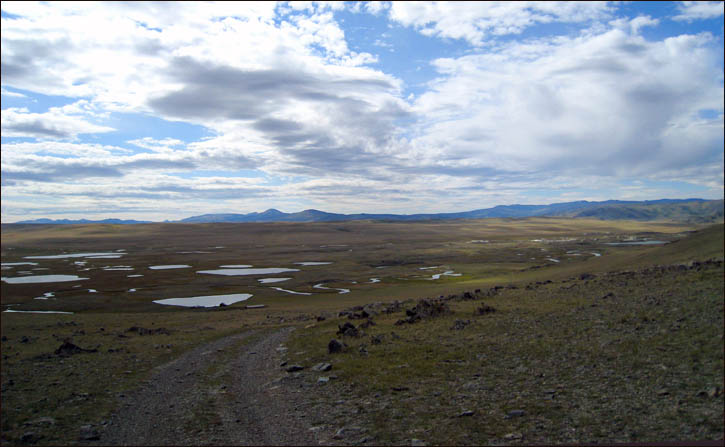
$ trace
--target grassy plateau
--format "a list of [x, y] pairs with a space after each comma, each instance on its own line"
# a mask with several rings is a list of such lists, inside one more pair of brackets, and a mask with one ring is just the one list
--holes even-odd
[[[288, 362], [306, 367], [298, 374], [310, 389], [306, 411], [319, 416], [314, 425], [344, 429], [330, 442], [338, 444], [434, 445], [650, 442], [723, 439], [723, 302], [723, 225], [554, 218], [414, 222], [382, 222], [90, 225], [2, 225], [2, 278], [41, 275], [76, 275], [88, 279], [65, 282], [16, 284], [0, 281], [2, 311], [60, 311], [72, 314], [1, 312], [2, 444], [80, 445], [79, 426], [103, 427], [123, 396], [146, 381], [157, 367], [202, 344], [239, 332], [293, 325], [298, 327], [287, 341]], [[239, 293], [253, 294], [248, 300], [222, 307], [193, 308], [155, 304], [153, 300]], [[224, 265], [288, 268], [296, 271], [265, 275], [225, 276], [196, 273]], [[404, 324], [406, 312], [426, 297], [446, 308], [442, 315]], [[64, 340], [94, 352], [65, 356], [55, 353]], [[73, 253], [118, 253], [120, 257], [32, 258]], [[358, 336], [336, 333], [346, 321], [358, 327]], [[328, 353], [331, 338], [348, 345], [342, 353]], [[330, 372], [314, 372], [310, 367], [323, 361], [334, 365]], [[291, 278], [283, 282], [265, 284], [258, 280], [269, 277]], [[153, 270], [154, 265], [185, 265], [189, 268]], [[368, 311], [369, 317], [350, 319], [350, 313]], [[303, 265], [299, 262], [324, 262], [329, 264]], [[215, 419], [206, 414], [198, 423]]]

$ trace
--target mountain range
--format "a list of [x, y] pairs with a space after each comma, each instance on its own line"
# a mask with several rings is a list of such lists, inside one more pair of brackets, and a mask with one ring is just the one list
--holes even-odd
[[[294, 213], [286, 213], [272, 208], [260, 213], [256, 212], [245, 214], [206, 214], [182, 219], [174, 223], [251, 222], [320, 222], [362, 220], [405, 221], [466, 219], [499, 218], [552, 217], [593, 218], [605, 220], [653, 220], [668, 219], [686, 222], [715, 222], [723, 219], [723, 200], [685, 199], [662, 199], [650, 201], [625, 201], [613, 200], [598, 202], [580, 201], [540, 205], [502, 205], [494, 207], [454, 213], [418, 214], [403, 215], [397, 214], [339, 214], [310, 209]], [[113, 219], [97, 220], [67, 220], [37, 219], [15, 222], [25, 224], [85, 224], [94, 223], [117, 224], [128, 224], [151, 223], [147, 221]]]

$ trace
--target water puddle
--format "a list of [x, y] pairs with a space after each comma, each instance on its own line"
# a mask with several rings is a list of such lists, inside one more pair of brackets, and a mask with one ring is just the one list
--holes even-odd
[[472, 240], [467, 243], [470, 243], [485, 244], [489, 242], [488, 240]]
[[644, 245], [653, 245], [666, 244], [669, 242], [667, 241], [649, 240], [647, 241], [640, 241], [622, 242], [618, 242], [606, 243], [606, 245], [615, 246], [621, 246]]
[[431, 266], [429, 267], [419, 267], [420, 270], [426, 270], [438, 268], [442, 267], [440, 266]]
[[129, 289], [128, 292], [136, 292], [137, 289], [133, 288], [131, 289]]
[[192, 267], [189, 265], [158, 265], [154, 266], [150, 266], [149, 269], [156, 270], [173, 269], [188, 268]]
[[288, 293], [292, 294], [303, 295], [311, 295], [311, 293], [301, 292], [294, 291], [280, 288], [276, 287], [271, 287], [271, 288], [279, 291]]
[[55, 255], [33, 256], [27, 256], [23, 259], [55, 259], [78, 258], [84, 258], [93, 257], [97, 258], [103, 256], [109, 256], [120, 257], [123, 255], [112, 252], [101, 252], [99, 253], [83, 253], [67, 254]]
[[454, 273], [454, 271], [450, 270], [439, 274], [435, 274], [429, 279], [431, 280], [435, 280], [440, 279], [441, 276], [462, 276], [462, 274], [460, 273]]
[[370, 278], [369, 284], [370, 283], [379, 283], [381, 280], [378, 278]]
[[553, 258], [546, 258], [546, 260], [553, 262], [558, 263], [561, 261]]
[[332, 264], [332, 262], [295, 262], [294, 264], [298, 265], [307, 266], [325, 265]]
[[2, 312], [7, 313], [29, 313], [48, 314], [73, 314], [73, 312], [55, 311], [30, 311], [14, 310], [8, 309]]
[[254, 267], [251, 265], [221, 265], [220, 268], [249, 268]]
[[128, 278], [143, 277], [144, 275], [139, 274], [136, 274], [132, 275], [127, 275]]
[[79, 277], [75, 275], [34, 275], [36, 276], [14, 277], [2, 277], [1, 280], [7, 283], [12, 284], [37, 283], [60, 282], [66, 282], [80, 280], [86, 280], [90, 278], [85, 278]]
[[350, 293], [350, 289], [340, 288], [329, 288], [322, 285], [324, 284], [319, 284], [312, 286], [317, 289], [328, 290], [336, 290], [340, 291], [337, 293], [341, 294]]
[[133, 267], [127, 266], [115, 266], [111, 267], [111, 266], [101, 268], [105, 271], [133, 271], [134, 269]]
[[596, 257], [600, 257], [601, 255], [600, 253], [592, 252], [590, 253]]
[[42, 300], [46, 300], [49, 298], [54, 297], [54, 292], [47, 292], [42, 295], [44, 296], [36, 297], [33, 299]]
[[274, 283], [286, 281], [292, 279], [290, 278], [264, 278], [262, 279], [258, 279], [259, 282], [263, 284], [272, 283]]
[[230, 268], [226, 269], [197, 271], [197, 273], [206, 274], [210, 274], [230, 276], [255, 275], [275, 274], [289, 272], [299, 271], [299, 269], [277, 268], [254, 268], [235, 269]]
[[205, 251], [182, 251], [180, 252], [176, 252], [179, 254], [208, 254], [213, 252]]
[[91, 293], [97, 293], [97, 290], [95, 289], [88, 289], [88, 292]]
[[183, 298], [172, 298], [152, 301], [155, 303], [165, 305], [171, 305], [189, 307], [216, 307], [221, 304], [230, 305], [250, 298], [254, 295], [245, 293], [243, 294], [232, 294], [222, 295], [202, 296]]
[[30, 265], [38, 265], [38, 263], [30, 262], [13, 262], [9, 263], [0, 263], [1, 266], [11, 266]]
[[105, 255], [103, 256], [92, 256], [86, 258], [88, 259], [117, 259], [122, 257], [122, 255]]

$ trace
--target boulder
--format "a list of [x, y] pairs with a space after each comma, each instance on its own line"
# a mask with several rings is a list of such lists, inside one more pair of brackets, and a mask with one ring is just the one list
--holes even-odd
[[490, 306], [483, 304], [483, 305], [479, 307], [474, 311], [474, 315], [483, 315], [497, 311], [496, 310], [496, 309]]
[[340, 341], [336, 339], [332, 339], [328, 344], [328, 352], [331, 353], [336, 353], [343, 352], [347, 346], [346, 345], [345, 343]]
[[56, 349], [54, 353], [57, 355], [66, 357], [68, 356], [85, 352], [88, 353], [92, 353], [97, 352], [97, 349], [85, 349], [81, 348], [67, 340], [66, 339], [60, 347]]

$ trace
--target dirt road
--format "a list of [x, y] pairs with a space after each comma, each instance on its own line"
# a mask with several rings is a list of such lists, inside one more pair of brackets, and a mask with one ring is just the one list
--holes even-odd
[[224, 338], [197, 348], [160, 367], [142, 387], [125, 396], [123, 405], [112, 418], [97, 444], [102, 445], [318, 445], [315, 436], [309, 429], [309, 416], [304, 410], [304, 394], [293, 388], [300, 388], [280, 366], [283, 350], [281, 345], [293, 328], [282, 328], [271, 332], [253, 331]]

